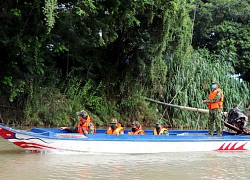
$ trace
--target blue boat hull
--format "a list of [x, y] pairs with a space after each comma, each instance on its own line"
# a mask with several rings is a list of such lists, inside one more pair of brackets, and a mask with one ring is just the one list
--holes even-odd
[[245, 151], [250, 150], [250, 135], [235, 135], [228, 132], [223, 132], [223, 136], [208, 136], [206, 130], [169, 130], [169, 136], [156, 136], [152, 135], [153, 131], [151, 130], [146, 130], [146, 135], [128, 135], [126, 130], [124, 135], [109, 135], [105, 134], [105, 130], [97, 130], [97, 134], [90, 134], [86, 136], [76, 133], [68, 133], [55, 128], [32, 128], [31, 130], [27, 131], [13, 129], [6, 126], [0, 125], [0, 136], [18, 146], [27, 150], [46, 151], [70, 151], [94, 153], [128, 153], [132, 154], [143, 153], [153, 153], [176, 152], [212, 151]]

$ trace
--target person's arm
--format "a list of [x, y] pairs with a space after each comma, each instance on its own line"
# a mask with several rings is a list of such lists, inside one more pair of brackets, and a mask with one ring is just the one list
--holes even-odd
[[59, 129], [64, 130], [65, 130], [70, 133], [77, 133], [78, 129], [77, 127], [62, 127]]

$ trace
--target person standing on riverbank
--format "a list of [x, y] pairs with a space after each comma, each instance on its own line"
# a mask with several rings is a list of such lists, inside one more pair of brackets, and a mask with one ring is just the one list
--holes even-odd
[[207, 100], [203, 100], [203, 104], [204, 102], [207, 106], [209, 110], [209, 114], [208, 129], [208, 135], [213, 135], [214, 133], [214, 125], [216, 130], [217, 135], [222, 135], [222, 117], [221, 113], [223, 106], [224, 97], [223, 90], [219, 88], [219, 84], [216, 82], [212, 82], [211, 86], [212, 90], [211, 90]]

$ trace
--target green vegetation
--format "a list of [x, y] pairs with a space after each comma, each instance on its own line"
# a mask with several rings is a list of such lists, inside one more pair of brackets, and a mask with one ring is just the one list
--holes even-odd
[[[0, 18], [3, 23], [0, 24], [0, 95], [1, 99], [0, 112], [6, 124], [15, 124], [33, 126], [53, 126], [70, 125], [74, 123], [77, 111], [84, 109], [89, 113], [96, 125], [107, 125], [112, 117], [117, 117], [125, 126], [137, 119], [145, 126], [151, 126], [156, 120], [161, 119], [168, 127], [193, 128], [205, 128], [207, 123], [206, 115], [169, 108], [153, 104], [145, 100], [146, 97], [178, 105], [202, 108], [206, 108], [201, 100], [208, 96], [211, 81], [215, 80], [219, 82], [226, 95], [225, 110], [237, 106], [241, 101], [241, 108], [245, 108], [249, 100], [249, 50], [250, 35], [249, 28], [249, 2], [242, 0], [244, 6], [237, 1], [229, 1], [222, 7], [223, 1], [169, 0], [165, 1], [151, 0], [127, 1], [120, 0], [110, 1], [91, 1], [87, 0], [75, 1], [48, 0], [42, 1], [17, 1], [11, 0], [7, 3], [1, 2]], [[225, 8], [220, 17], [215, 15], [221, 7]], [[243, 80], [232, 78], [236, 73], [242, 76]], [[234, 15], [240, 7], [245, 12]], [[227, 20], [224, 16], [230, 16]], [[229, 12], [225, 11], [230, 8]]]
[[[223, 111], [227, 111], [232, 108], [234, 108], [241, 104], [239, 108], [244, 109], [247, 107], [247, 99], [249, 99], [250, 90], [249, 89], [249, 84], [233, 77], [234, 71], [233, 67], [226, 59], [235, 59], [235, 54], [223, 51], [219, 54], [212, 54], [208, 51], [203, 49], [195, 51], [194, 56], [189, 60], [184, 62], [178, 66], [172, 61], [168, 62], [167, 64], [169, 71], [168, 78], [169, 86], [166, 87], [166, 102], [170, 102], [173, 104], [184, 106], [201, 108], [206, 109], [206, 105], [203, 104], [202, 100], [208, 98], [208, 95], [211, 89], [211, 82], [215, 81], [220, 83], [220, 88], [223, 89], [225, 96], [224, 107]], [[208, 114], [196, 113], [177, 109], [172, 111], [168, 110], [164, 116], [164, 121], [171, 127], [177, 127], [195, 128], [206, 127], [208, 118]], [[174, 119], [170, 119], [169, 117], [174, 117]], [[161, 112], [165, 108], [164, 106]]]
[[245, 80], [250, 82], [250, 41], [250, 25], [249, 21], [250, 17], [250, 5], [249, 0], [205, 0], [196, 0], [196, 13], [194, 27], [193, 45], [195, 49], [204, 47], [210, 50], [208, 51], [214, 52], [219, 54], [221, 50], [226, 50], [233, 53], [237, 54], [237, 58], [235, 58], [233, 62], [229, 59], [226, 61], [232, 62], [237, 74], [241, 74], [241, 77]]

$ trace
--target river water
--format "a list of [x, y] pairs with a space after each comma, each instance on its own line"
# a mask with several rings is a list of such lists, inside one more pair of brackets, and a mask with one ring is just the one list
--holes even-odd
[[175, 153], [128, 155], [96, 154], [55, 153], [34, 153], [23, 150], [0, 137], [0, 180], [26, 180], [30, 179], [39, 180], [60, 180], [64, 179], [71, 180], [83, 180], [96, 179], [103, 180], [114, 179], [125, 180], [129, 179], [142, 180], [194, 180], [198, 179], [207, 180], [229, 180], [236, 179], [241, 180], [250, 179], [250, 172], [247, 170], [250, 169], [250, 152], [219, 152]]

